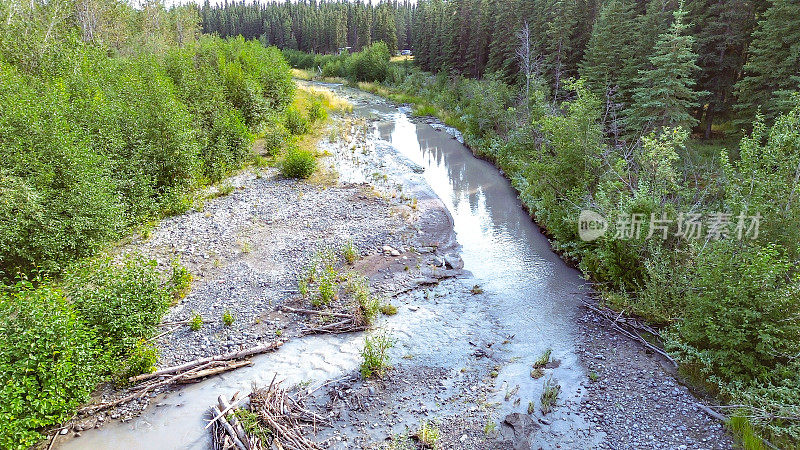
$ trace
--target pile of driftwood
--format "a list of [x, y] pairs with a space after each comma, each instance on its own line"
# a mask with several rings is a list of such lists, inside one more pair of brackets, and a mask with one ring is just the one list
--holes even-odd
[[131, 377], [128, 381], [135, 384], [127, 390], [126, 395], [115, 400], [85, 407], [79, 411], [79, 415], [89, 415], [136, 400], [157, 389], [179, 384], [196, 382], [202, 379], [252, 364], [248, 357], [277, 350], [284, 342], [277, 341], [245, 349], [202, 358], [178, 365], [166, 368], [150, 373]]
[[307, 431], [315, 432], [319, 425], [331, 425], [325, 418], [311, 411], [305, 406], [304, 401], [310, 393], [304, 396], [290, 390], [281, 388], [281, 382], [276, 383], [274, 378], [267, 388], [256, 388], [249, 396], [249, 411], [258, 417], [258, 426], [263, 432], [258, 434], [264, 436], [269, 436], [270, 442], [261, 442], [251, 430], [245, 432], [235, 413], [235, 396], [229, 404], [222, 395], [218, 398], [219, 405], [214, 405], [211, 410], [213, 415], [211, 423], [215, 449], [220, 450], [236, 449], [241, 450], [258, 450], [264, 448], [295, 450], [320, 449], [319, 444], [305, 437]]
[[367, 329], [368, 325], [361, 310], [357, 309], [351, 312], [336, 312], [317, 310], [301, 309], [284, 306], [282, 309], [287, 312], [317, 316], [328, 320], [328, 322], [313, 324], [305, 324], [305, 328], [302, 333], [303, 335], [318, 334], [323, 333], [336, 334], [363, 331]]

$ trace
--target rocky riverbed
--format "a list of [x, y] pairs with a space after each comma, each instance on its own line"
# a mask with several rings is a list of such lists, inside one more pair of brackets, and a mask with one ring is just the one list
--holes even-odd
[[[188, 388], [154, 395], [81, 422], [80, 429], [112, 424], [63, 443], [63, 448], [207, 448], [208, 433], [202, 429], [205, 412], [219, 394], [231, 395], [251, 382], [265, 384], [276, 375], [313, 392], [313, 406], [332, 422], [310, 437], [332, 448], [413, 448], [418, 444], [406, 438], [427, 422], [439, 430], [439, 448], [487, 449], [506, 448], [730, 448], [732, 444], [724, 429], [697, 406], [702, 402], [678, 382], [670, 364], [615, 331], [602, 318], [579, 306], [590, 291], [577, 272], [561, 262], [520, 206], [511, 187], [494, 166], [474, 158], [459, 140], [460, 134], [432, 119], [418, 119], [377, 97], [338, 86], [314, 86], [334, 90], [355, 105], [354, 114], [335, 118], [320, 148], [330, 156], [323, 161], [325, 175], [308, 182], [282, 179], [273, 168], [250, 168], [227, 181], [233, 192], [206, 202], [197, 210], [162, 221], [147, 239], [136, 239], [126, 247], [156, 258], [165, 270], [177, 256], [196, 278], [191, 291], [164, 319], [179, 323], [199, 314], [206, 322], [198, 332], [182, 326], [159, 339], [160, 367], [280, 339], [287, 342], [279, 351], [255, 359], [255, 365]], [[302, 336], [308, 318], [281, 310], [285, 305], [310, 307], [298, 294], [297, 275], [319, 249], [340, 249], [349, 241], [359, 249], [359, 260], [347, 268], [367, 276], [374, 294], [397, 307], [397, 315], [381, 318], [374, 327], [392, 337], [391, 369], [384, 378], [362, 380], [357, 371], [362, 334], [334, 337]], [[547, 384], [561, 387], [551, 411], [545, 411], [541, 396]], [[226, 310], [235, 318], [230, 327], [221, 322]], [[546, 351], [548, 364], [535, 365]]]

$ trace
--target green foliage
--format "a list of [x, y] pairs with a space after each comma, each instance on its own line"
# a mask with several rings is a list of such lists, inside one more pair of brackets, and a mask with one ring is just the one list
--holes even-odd
[[172, 261], [172, 272], [170, 281], [173, 298], [177, 300], [184, 298], [191, 289], [191, 284], [193, 280], [193, 277], [186, 267], [180, 264], [180, 260], [177, 258]]
[[752, 44], [748, 50], [748, 58], [744, 68], [744, 75], [736, 85], [736, 93], [739, 103], [736, 108], [742, 116], [742, 124], [749, 126], [760, 110], [769, 119], [773, 119], [781, 112], [787, 112], [796, 105], [791, 102], [791, 93], [800, 90], [800, 53], [797, 49], [797, 42], [800, 42], [800, 4], [791, 0], [770, 0], [768, 8], [761, 19], [753, 36]]
[[120, 375], [122, 380], [126, 380], [131, 377], [146, 373], [150, 373], [154, 371], [158, 358], [159, 353], [157, 348], [152, 344], [144, 340], [139, 340], [131, 351], [124, 364], [124, 368]]
[[35, 288], [29, 281], [22, 281], [0, 293], [0, 313], [4, 318], [0, 323], [0, 447], [12, 449], [25, 449], [37, 443], [41, 436], [34, 430], [56, 424], [70, 417], [74, 408], [88, 399], [100, 377], [102, 360], [95, 342], [95, 333], [82, 322], [61, 291], [49, 286]]
[[355, 81], [384, 81], [388, 77], [389, 71], [389, 62], [391, 55], [386, 44], [381, 41], [364, 48], [361, 52], [353, 53], [347, 61], [348, 73], [348, 77]]
[[65, 275], [66, 292], [81, 320], [96, 333], [99, 344], [112, 356], [116, 358], [124, 356], [136, 348], [137, 341], [148, 336], [155, 330], [170, 302], [171, 293], [168, 288], [162, 287], [155, 260], [146, 260], [140, 255], [125, 256], [122, 261], [116, 261], [111, 257], [105, 256], [79, 262]]
[[545, 381], [540, 399], [540, 408], [543, 415], [545, 415], [552, 411], [557, 402], [558, 396], [560, 394], [561, 388], [560, 384], [551, 377]]
[[317, 163], [316, 158], [309, 150], [302, 149], [292, 146], [286, 152], [281, 167], [283, 175], [288, 178], [307, 178], [311, 176], [316, 168]]
[[370, 378], [375, 375], [382, 377], [390, 367], [390, 358], [387, 351], [394, 345], [393, 340], [385, 334], [377, 334], [372, 336], [367, 336], [361, 354], [363, 360], [360, 367], [360, 372], [363, 378]]
[[222, 318], [222, 322], [225, 327], [230, 327], [234, 322], [234, 317], [230, 311], [231, 310], [227, 310], [223, 313]]
[[415, 432], [414, 436], [419, 443], [425, 448], [433, 449], [437, 448], [438, 442], [441, 436], [441, 432], [435, 423], [428, 421], [423, 421], [420, 425], [419, 429]]
[[800, 282], [793, 263], [774, 246], [758, 246], [742, 247], [722, 241], [710, 244], [695, 259], [695, 278], [692, 291], [687, 294], [684, 320], [676, 324], [673, 347], [686, 362], [700, 365], [710, 378], [722, 385], [737, 380], [769, 379], [773, 370], [790, 362], [791, 356], [800, 353], [800, 322], [784, 319], [800, 314]]
[[352, 240], [349, 240], [344, 246], [342, 250], [343, 257], [348, 264], [352, 264], [358, 259], [359, 255], [358, 249], [355, 245]]
[[199, 331], [202, 327], [204, 322], [203, 321], [202, 317], [199, 313], [194, 313], [192, 318], [190, 322], [190, 329], [193, 331]]
[[692, 49], [695, 38], [685, 33], [688, 26], [684, 23], [685, 11], [680, 7], [674, 14], [674, 20], [668, 32], [661, 35], [656, 44], [653, 55], [649, 59], [651, 67], [641, 72], [633, 95], [634, 101], [632, 108], [626, 111], [628, 127], [632, 133], [648, 132], [666, 127], [683, 127], [689, 129], [698, 123], [691, 113], [691, 109], [696, 107], [700, 94], [692, 89], [696, 83], [693, 75], [700, 69], [696, 64], [697, 56]]
[[726, 424], [737, 439], [742, 448], [746, 450], [764, 450], [765, 448], [763, 441], [759, 438], [749, 420], [745, 417], [733, 415]]
[[286, 112], [284, 122], [285, 127], [292, 135], [300, 135], [308, 133], [310, 130], [310, 122], [308, 116], [303, 112], [294, 106], [290, 106]]
[[270, 123], [262, 132], [261, 136], [265, 153], [271, 156], [275, 156], [286, 146], [290, 144], [291, 140], [291, 133], [282, 123]]

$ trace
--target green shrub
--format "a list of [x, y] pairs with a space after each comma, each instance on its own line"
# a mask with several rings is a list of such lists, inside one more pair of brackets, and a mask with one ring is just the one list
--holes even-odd
[[265, 126], [261, 134], [265, 153], [271, 156], [278, 154], [283, 148], [291, 143], [291, 134], [283, 124], [279, 123], [270, 123]]
[[184, 266], [180, 264], [180, 260], [177, 258], [172, 261], [172, 272], [170, 281], [173, 298], [177, 300], [184, 298], [187, 295], [191, 288], [191, 284], [193, 280], [193, 276]]
[[315, 122], [326, 120], [328, 116], [328, 114], [320, 99], [314, 98], [308, 106], [307, 114], [310, 121]]
[[284, 125], [289, 132], [294, 135], [302, 135], [308, 133], [310, 129], [310, 124], [309, 119], [305, 114], [295, 107], [291, 106], [286, 111], [284, 119]]
[[12, 67], [0, 62], [0, 138], [3, 154], [0, 162], [0, 273], [13, 277], [19, 269], [26, 273], [36, 265], [43, 272], [56, 272], [73, 259], [91, 254], [105, 242], [118, 236], [123, 224], [123, 207], [115, 193], [116, 188], [111, 179], [112, 167], [107, 160], [93, 150], [85, 133], [69, 120], [70, 96], [63, 86], [22, 76]]
[[713, 381], [725, 383], [740, 380], [770, 380], [775, 368], [789, 363], [792, 355], [800, 354], [800, 322], [786, 319], [800, 315], [800, 283], [795, 266], [775, 245], [744, 247], [721, 241], [709, 245], [695, 260], [693, 290], [686, 293], [684, 319], [675, 325], [672, 347], [688, 363], [700, 365]]
[[114, 358], [123, 357], [135, 349], [138, 341], [151, 335], [170, 304], [171, 292], [161, 285], [160, 277], [154, 260], [145, 260], [141, 255], [131, 255], [118, 262], [111, 257], [105, 256], [79, 262], [65, 276], [67, 293], [82, 321], [96, 333], [99, 344]]
[[152, 344], [142, 339], [137, 341], [124, 363], [120, 378], [123, 383], [127, 381], [127, 379], [141, 374], [154, 372], [159, 353], [158, 349]]
[[384, 334], [378, 334], [373, 336], [366, 336], [365, 343], [361, 353], [363, 360], [360, 367], [360, 372], [363, 378], [369, 378], [375, 375], [382, 377], [390, 367], [390, 358], [387, 351], [394, 345], [392, 339]]
[[190, 322], [190, 329], [193, 331], [198, 331], [202, 328], [203, 324], [203, 320], [201, 316], [199, 314], [195, 313], [194, 314]]
[[222, 319], [223, 325], [227, 327], [230, 327], [234, 322], [234, 317], [230, 311], [226, 310], [223, 314]]
[[391, 55], [386, 44], [381, 41], [369, 46], [358, 52], [351, 55], [347, 62], [348, 72], [348, 77], [356, 81], [376, 81], [380, 82], [386, 80], [389, 73], [390, 62], [389, 62]]
[[291, 147], [284, 156], [282, 164], [282, 174], [288, 178], [307, 178], [311, 176], [316, 168], [316, 158], [310, 151], [293, 147]]
[[72, 415], [72, 410], [87, 399], [99, 380], [102, 360], [95, 344], [95, 335], [80, 319], [62, 293], [46, 284], [36, 289], [30, 282], [24, 281], [0, 293], [0, 314], [4, 318], [0, 323], [0, 447], [10, 449], [25, 449], [35, 444], [41, 438], [36, 430], [59, 423]]

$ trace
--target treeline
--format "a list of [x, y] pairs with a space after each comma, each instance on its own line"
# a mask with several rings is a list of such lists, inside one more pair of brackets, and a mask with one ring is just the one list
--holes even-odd
[[779, 114], [788, 112], [793, 105], [790, 93], [800, 88], [800, 4], [792, 0], [750, 1], [746, 0], [421, 0], [412, 15], [412, 45], [417, 63], [424, 69], [435, 72], [441, 69], [479, 78], [490, 72], [501, 74], [505, 81], [515, 83], [533, 77], [542, 79], [549, 88], [554, 105], [567, 96], [565, 79], [582, 77], [592, 92], [604, 102], [606, 130], [618, 136], [637, 137], [660, 126], [683, 126], [701, 131], [707, 139], [714, 135], [715, 127], [734, 120], [739, 124], [751, 124], [759, 110], [771, 121]]
[[302, 0], [297, 2], [287, 1], [225, 3], [213, 6], [206, 0], [200, 11], [204, 33], [217, 33], [222, 37], [242, 35], [246, 38], [260, 39], [264, 45], [275, 45], [283, 49], [292, 49], [310, 53], [335, 53], [348, 46], [354, 51], [360, 51], [374, 42], [384, 41], [392, 55], [397, 49], [410, 49], [413, 5], [409, 0], [373, 3], [361, 1]]
[[124, 380], [126, 376], [151, 370], [158, 353], [147, 341], [170, 304], [187, 290], [192, 277], [176, 261], [170, 273], [161, 273], [153, 262], [136, 255], [97, 256], [98, 252], [144, 222], [191, 208], [199, 187], [220, 180], [247, 160], [254, 139], [263, 137], [273, 151], [289, 140], [287, 129], [292, 124], [299, 134], [307, 128], [308, 114], [292, 105], [295, 87], [288, 65], [279, 51], [239, 37], [228, 40], [199, 34], [199, 17], [196, 7], [166, 8], [151, 1], [136, 9], [113, 0], [55, 0], [46, 2], [1, 2], [0, 9], [0, 278], [0, 444], [0, 448], [28, 448], [41, 438], [38, 432], [69, 418], [101, 381]]

